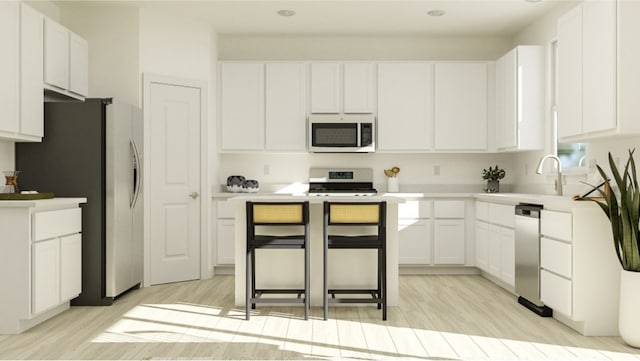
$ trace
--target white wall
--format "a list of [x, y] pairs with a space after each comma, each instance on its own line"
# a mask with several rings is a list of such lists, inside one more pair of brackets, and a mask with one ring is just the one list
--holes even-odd
[[138, 106], [140, 102], [139, 84], [140, 80], [138, 41], [139, 16], [137, 8], [130, 6], [111, 6], [82, 5], [70, 7], [66, 6], [61, 9], [61, 18], [63, 24], [86, 39], [89, 44], [89, 97], [112, 97], [116, 100]]
[[226, 60], [494, 60], [508, 51], [511, 46], [511, 39], [503, 37], [435, 37], [413, 36], [302, 36], [280, 35], [225, 35], [221, 34], [219, 44], [219, 60]]
[[140, 11], [140, 71], [205, 81], [209, 81], [212, 61], [211, 52], [213, 29], [210, 25], [200, 21], [184, 18], [179, 18], [163, 10], [143, 7]]
[[[15, 166], [15, 149], [14, 142], [4, 141], [0, 140], [0, 172], [14, 170]], [[2, 182], [0, 184], [0, 193], [4, 187], [4, 178], [1, 178]]]

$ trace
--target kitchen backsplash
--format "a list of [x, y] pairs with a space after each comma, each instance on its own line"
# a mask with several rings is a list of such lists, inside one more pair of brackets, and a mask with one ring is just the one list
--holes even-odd
[[242, 175], [250, 179], [256, 179], [264, 184], [308, 183], [309, 167], [371, 167], [374, 171], [374, 185], [386, 184], [386, 177], [382, 170], [396, 166], [400, 168], [399, 179], [401, 190], [410, 185], [425, 185], [462, 186], [469, 185], [478, 187], [486, 182], [482, 178], [482, 170], [490, 166], [498, 165], [506, 170], [506, 177], [501, 181], [505, 184], [512, 183], [510, 172], [512, 168], [512, 156], [507, 154], [383, 154], [295, 154], [256, 153], [252, 154], [220, 154], [217, 167], [217, 184], [225, 184], [228, 175]]
[[[14, 142], [4, 141], [0, 140], [0, 171], [10, 170], [14, 170], [15, 164], [15, 147]], [[4, 186], [3, 182], [0, 186]]]

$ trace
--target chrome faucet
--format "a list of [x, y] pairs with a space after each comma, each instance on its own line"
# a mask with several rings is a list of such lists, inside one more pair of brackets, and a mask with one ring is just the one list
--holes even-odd
[[557, 163], [557, 178], [555, 182], [555, 186], [556, 194], [562, 196], [563, 192], [562, 185], [562, 170], [561, 163], [560, 159], [556, 156], [552, 154], [544, 155], [539, 162], [536, 172], [538, 174], [542, 174], [542, 167], [545, 160], [549, 158], [554, 159]]

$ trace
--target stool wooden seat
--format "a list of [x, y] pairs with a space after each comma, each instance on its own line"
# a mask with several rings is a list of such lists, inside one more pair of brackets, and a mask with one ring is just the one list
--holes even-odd
[[[386, 252], [386, 202], [324, 202], [324, 213], [323, 232], [324, 236], [323, 249], [324, 262], [323, 275], [323, 309], [324, 319], [328, 320], [328, 303], [376, 303], [382, 311], [382, 319], [386, 321], [387, 315], [386, 307], [387, 303]], [[328, 249], [376, 249], [378, 258], [377, 267], [377, 289], [329, 289], [328, 284]], [[378, 228], [376, 234], [356, 235], [345, 235], [329, 234], [329, 226], [374, 226]], [[358, 295], [367, 294], [372, 298], [352, 297], [336, 297], [336, 295]]]
[[[310, 307], [309, 280], [309, 202], [246, 202], [247, 235], [246, 250], [246, 302], [245, 306], [246, 320], [250, 320], [250, 308], [255, 309], [257, 303], [304, 303], [305, 313], [305, 320], [308, 320]], [[255, 266], [256, 262], [255, 254], [257, 249], [304, 249], [304, 289], [260, 289], [256, 288]], [[256, 234], [256, 227], [267, 228], [274, 226], [281, 227], [288, 226], [301, 226], [303, 230], [302, 234], [280, 235], [270, 235]], [[276, 294], [280, 295], [295, 294], [295, 297], [263, 298], [265, 294]]]

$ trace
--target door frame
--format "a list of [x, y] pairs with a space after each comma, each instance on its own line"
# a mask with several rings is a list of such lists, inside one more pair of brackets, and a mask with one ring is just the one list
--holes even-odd
[[[211, 228], [209, 224], [211, 203], [209, 171], [208, 114], [207, 82], [202, 80], [181, 78], [151, 73], [142, 73], [143, 88], [143, 125], [144, 129], [143, 140], [143, 170], [147, 175], [150, 168], [150, 132], [151, 122], [149, 108], [151, 103], [150, 94], [150, 88], [152, 83], [195, 88], [200, 89], [200, 110], [201, 114], [200, 131], [200, 187], [199, 192], [201, 196], [200, 207], [200, 280], [213, 277], [212, 256], [210, 241], [211, 237]], [[151, 246], [150, 231], [150, 210], [151, 206], [149, 196], [150, 186], [148, 181], [143, 181], [142, 187], [143, 191], [144, 221], [143, 227], [144, 233], [143, 252], [144, 256], [143, 267], [143, 287], [150, 287], [150, 270], [151, 266], [150, 257]]]

